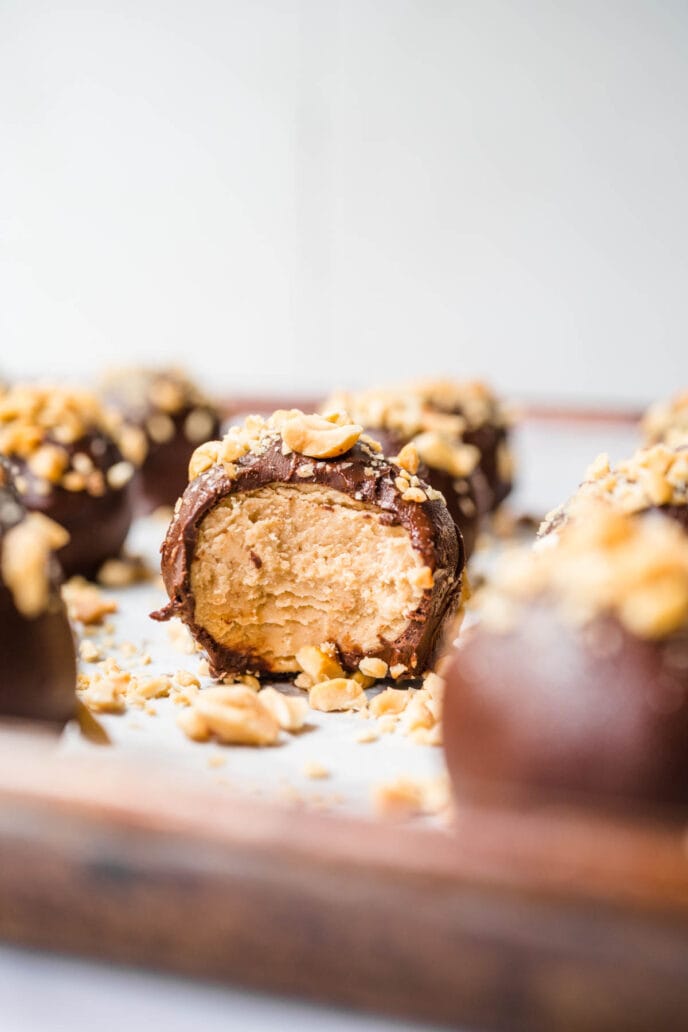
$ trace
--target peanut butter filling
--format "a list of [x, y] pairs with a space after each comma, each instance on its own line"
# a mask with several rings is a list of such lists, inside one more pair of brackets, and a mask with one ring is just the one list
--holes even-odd
[[195, 600], [195, 619], [222, 647], [261, 657], [274, 673], [300, 671], [295, 656], [302, 647], [329, 641], [346, 650], [359, 650], [364, 655], [373, 655], [385, 641], [394, 641], [403, 634], [431, 576], [404, 527], [383, 523], [378, 511], [340, 492], [313, 485], [271, 485], [249, 492], [239, 492], [224, 499], [206, 515], [200, 527], [191, 568], [191, 587]]

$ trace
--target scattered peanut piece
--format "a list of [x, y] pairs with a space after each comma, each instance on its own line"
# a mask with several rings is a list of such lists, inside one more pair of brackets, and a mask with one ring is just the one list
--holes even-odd
[[344, 671], [335, 657], [327, 653], [323, 647], [307, 645], [298, 650], [295, 657], [297, 662], [306, 676], [310, 679], [310, 684], [297, 684], [297, 687], [304, 687], [309, 688], [323, 681], [345, 677]]
[[95, 585], [89, 583], [82, 578], [74, 577], [63, 586], [62, 592], [71, 620], [87, 625], [101, 624], [106, 616], [118, 612], [118, 606], [115, 600], [106, 598]]
[[135, 686], [133, 692], [131, 690], [128, 696], [143, 700], [155, 699], [168, 697], [173, 687], [172, 681], [170, 677], [165, 675], [156, 675], [158, 676], [133, 678], [131, 683]]
[[258, 699], [273, 715], [282, 729], [293, 733], [303, 728], [308, 710], [308, 703], [304, 698], [286, 695], [271, 686], [258, 691]]
[[85, 679], [80, 679], [80, 684], [87, 684], [81, 695], [81, 700], [89, 709], [98, 712], [122, 713], [126, 707], [125, 696], [131, 680], [131, 675], [127, 672], [121, 671], [115, 662], [107, 659], [100, 669]]
[[400, 818], [419, 815], [431, 815], [440, 814], [449, 809], [451, 802], [450, 778], [445, 774], [435, 778], [419, 780], [401, 777], [376, 785], [373, 790], [373, 808], [382, 817]]
[[332, 712], [356, 709], [366, 705], [366, 698], [360, 684], [354, 680], [341, 677], [337, 677], [314, 685], [309, 691], [309, 704], [312, 709], [324, 712]]
[[79, 653], [80, 659], [84, 662], [90, 663], [99, 661], [102, 657], [101, 653], [97, 646], [90, 640], [82, 640], [79, 645]]
[[370, 711], [374, 717], [381, 717], [388, 714], [400, 714], [408, 705], [412, 697], [412, 691], [404, 689], [387, 688], [370, 701], [369, 705]]
[[359, 664], [359, 670], [364, 676], [376, 679], [381, 679], [387, 676], [388, 670], [388, 664], [383, 660], [379, 658], [369, 657], [364, 657]]
[[198, 678], [189, 671], [181, 669], [175, 673], [174, 678], [175, 682], [182, 687], [200, 687], [200, 682]]
[[151, 576], [151, 572], [141, 557], [123, 557], [108, 559], [99, 570], [97, 576], [98, 583], [105, 587], [112, 588], [119, 588], [126, 587], [149, 580]]
[[177, 725], [189, 739], [199, 742], [204, 742], [208, 740], [210, 736], [210, 730], [207, 723], [195, 709], [191, 708], [179, 714], [176, 721]]
[[311, 761], [306, 762], [303, 768], [303, 772], [306, 777], [317, 780], [322, 779], [330, 778], [330, 771], [323, 765], [317, 761]]
[[423, 807], [424, 797], [422, 785], [418, 782], [405, 777], [400, 777], [391, 781], [376, 785], [373, 789], [373, 808], [379, 816], [398, 818], [418, 815], [423, 813]]
[[246, 686], [218, 686], [209, 688], [199, 693], [193, 703], [194, 710], [205, 722], [208, 728], [220, 741], [232, 744], [241, 744], [262, 746], [274, 744], [278, 740], [280, 728], [277, 719], [260, 701], [256, 693]]

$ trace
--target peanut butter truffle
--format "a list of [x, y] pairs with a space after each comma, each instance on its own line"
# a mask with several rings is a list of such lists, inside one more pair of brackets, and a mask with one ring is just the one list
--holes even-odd
[[292, 410], [276, 412], [271, 418], [249, 417], [241, 427], [232, 428], [223, 440], [202, 445], [193, 455], [189, 472], [191, 481], [179, 502], [162, 549], [162, 575], [171, 602], [153, 618], [181, 617], [208, 655], [213, 675], [250, 672], [267, 675], [292, 674], [301, 670], [295, 656], [304, 646], [329, 646], [345, 671], [356, 671], [362, 658], [380, 658], [410, 679], [422, 673], [433, 659], [456, 615], [461, 588], [464, 552], [442, 497], [415, 475], [382, 457], [379, 446], [343, 415], [329, 419]]
[[631, 517], [596, 500], [588, 500], [586, 512], [563, 528], [555, 547], [521, 553], [506, 560], [482, 598], [480, 623], [458, 651], [448, 671], [444, 713], [446, 758], [459, 796], [480, 801], [544, 798], [579, 800], [588, 805], [635, 807], [688, 805], [688, 538], [678, 525], [655, 514]]
[[137, 481], [138, 491], [137, 508], [144, 512], [151, 511], [161, 506], [172, 505], [185, 488], [189, 461], [194, 450], [201, 443], [217, 437], [220, 431], [220, 416], [215, 405], [182, 370], [174, 368], [166, 369], [135, 368], [114, 370], [108, 374], [103, 383], [104, 396], [122, 413], [123, 419], [143, 430], [147, 441], [147, 454]]
[[631, 458], [612, 467], [606, 454], [601, 454], [588, 469], [585, 480], [570, 500], [547, 515], [538, 532], [538, 537], [547, 541], [571, 519], [575, 519], [581, 505], [585, 506], [591, 498], [603, 502], [627, 514], [636, 514], [653, 510], [676, 520], [684, 529], [688, 531], [688, 441], [686, 446], [676, 448], [660, 444], [637, 451]]
[[467, 559], [472, 554], [479, 529], [480, 514], [491, 506], [492, 493], [480, 468], [481, 453], [477, 447], [466, 443], [463, 437], [465, 426], [463, 418], [430, 409], [413, 393], [400, 388], [357, 392], [342, 392], [332, 395], [323, 407], [325, 413], [346, 410], [382, 447], [384, 452], [420, 476], [444, 496], [449, 511], [462, 537]]
[[38, 719], [58, 724], [64, 723], [73, 716], [76, 704], [76, 661], [73, 637], [59, 589], [60, 569], [53, 552], [65, 544], [67, 533], [46, 516], [36, 513], [27, 514], [12, 483], [8, 467], [0, 461], [0, 626], [2, 630], [3, 653], [0, 665], [0, 715]]
[[511, 418], [506, 406], [488, 385], [480, 381], [462, 381], [449, 379], [422, 380], [411, 384], [407, 387], [421, 400], [424, 406], [435, 412], [454, 415], [462, 424], [461, 436], [466, 443], [475, 446], [480, 454], [479, 467], [487, 482], [489, 490], [487, 506], [490, 511], [495, 510], [512, 490], [514, 477], [514, 460], [510, 446], [509, 433]]
[[5, 457], [15, 478], [16, 487], [27, 509], [47, 515], [68, 530], [69, 540], [59, 551], [58, 557], [67, 577], [77, 573], [92, 578], [105, 560], [120, 553], [132, 519], [131, 482], [135, 472], [135, 461], [141, 454], [141, 435], [103, 407], [97, 397], [86, 391], [55, 386], [15, 385], [0, 397], [0, 454]]

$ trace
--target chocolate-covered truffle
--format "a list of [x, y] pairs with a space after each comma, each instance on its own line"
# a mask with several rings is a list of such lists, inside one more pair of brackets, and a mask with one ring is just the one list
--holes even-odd
[[491, 511], [495, 510], [508, 495], [513, 487], [514, 461], [509, 442], [510, 417], [504, 405], [487, 384], [480, 381], [460, 381], [448, 379], [417, 381], [408, 387], [423, 403], [427, 408], [439, 413], [451, 414], [461, 420], [461, 435], [463, 440], [477, 448], [480, 454], [479, 466], [490, 489], [486, 507]]
[[63, 529], [42, 514], [27, 514], [12, 483], [8, 467], [0, 461], [0, 625], [3, 649], [0, 665], [0, 715], [38, 719], [61, 725], [73, 716], [76, 705], [76, 660], [74, 643], [64, 604], [59, 593], [59, 565], [54, 557], [54, 550], [64, 545], [67, 535]]
[[396, 456], [404, 451], [406, 463], [411, 463], [414, 471], [444, 496], [449, 511], [462, 537], [467, 558], [472, 554], [479, 528], [480, 513], [486, 511], [491, 504], [492, 494], [485, 478], [479, 467], [481, 456], [478, 448], [466, 443], [462, 435], [465, 424], [461, 417], [431, 410], [412, 392], [400, 388], [357, 392], [340, 392], [331, 396], [322, 408], [325, 413], [343, 410], [364, 427], [367, 433], [381, 444], [385, 455]]
[[569, 521], [575, 519], [581, 504], [585, 507], [590, 499], [601, 501], [626, 514], [636, 514], [648, 511], [657, 511], [677, 521], [684, 529], [688, 531], [688, 441], [686, 446], [676, 448], [660, 444], [637, 451], [631, 458], [612, 467], [606, 454], [601, 454], [588, 469], [585, 480], [568, 502], [549, 513], [539, 529], [538, 538], [547, 540], [551, 534], [556, 533]]
[[147, 452], [138, 481], [137, 509], [144, 512], [173, 504], [186, 485], [188, 465], [193, 451], [200, 443], [217, 437], [220, 429], [220, 416], [215, 406], [188, 377], [182, 370], [136, 368], [111, 371], [104, 381], [103, 390], [108, 401], [117, 407], [127, 422], [139, 427], [147, 437]]
[[227, 673], [289, 674], [300, 671], [295, 654], [305, 646], [333, 646], [343, 670], [356, 671], [362, 658], [378, 657], [410, 678], [421, 674], [433, 659], [458, 608], [464, 556], [462, 546], [442, 497], [414, 475], [383, 457], [377, 444], [344, 416], [334, 421], [292, 410], [276, 413], [266, 422], [255, 416], [230, 431], [221, 442], [210, 442], [196, 450], [190, 465], [191, 481], [179, 502], [162, 549], [162, 574], [171, 601], [155, 618], [181, 617], [206, 651], [216, 677]]
[[459, 797], [482, 801], [545, 798], [572, 799], [607, 806], [688, 805], [688, 540], [679, 526], [654, 514], [632, 517], [594, 500], [587, 502], [587, 512], [564, 527], [553, 547], [506, 558], [492, 585], [483, 592], [480, 624], [467, 636], [448, 669], [444, 714], [445, 743], [448, 765]]
[[140, 433], [124, 425], [89, 392], [57, 386], [15, 385], [0, 397], [0, 454], [7, 459], [23, 502], [27, 509], [47, 515], [69, 531], [69, 541], [59, 552], [59, 560], [67, 577], [77, 573], [92, 578], [105, 560], [120, 553], [132, 519], [131, 481], [135, 471], [134, 459], [140, 452]]

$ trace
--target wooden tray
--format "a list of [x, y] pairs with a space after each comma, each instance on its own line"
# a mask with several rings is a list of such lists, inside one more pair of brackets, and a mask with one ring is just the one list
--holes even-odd
[[519, 1029], [682, 1029], [688, 1027], [688, 837], [685, 815], [654, 822], [618, 820], [556, 809], [509, 812], [462, 810], [452, 829], [374, 821], [363, 816], [332, 815], [230, 795], [189, 770], [174, 770], [104, 749], [95, 754], [59, 753], [50, 737], [7, 723], [0, 730], [0, 936], [14, 942], [165, 969], [459, 1026]]

